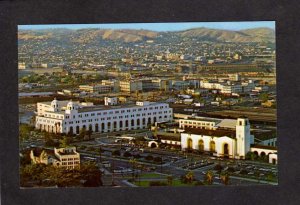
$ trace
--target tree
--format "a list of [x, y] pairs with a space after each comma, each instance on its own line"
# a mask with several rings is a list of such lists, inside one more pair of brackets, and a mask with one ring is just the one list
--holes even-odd
[[157, 163], [161, 163], [162, 162], [162, 158], [160, 157], [156, 157], [152, 160]]
[[78, 138], [82, 140], [82, 138], [83, 140], [86, 134], [86, 128], [83, 127], [80, 131]]
[[71, 141], [70, 137], [64, 136], [63, 139], [60, 140], [60, 147], [68, 147], [70, 145]]
[[19, 133], [20, 139], [21, 141], [29, 139], [30, 135], [30, 132], [34, 130], [34, 127], [30, 126], [26, 124], [20, 124], [19, 129]]
[[122, 155], [125, 157], [131, 157], [132, 156], [130, 152], [126, 152]]
[[112, 153], [113, 156], [120, 156], [120, 154], [121, 154], [119, 150], [114, 150]]
[[214, 175], [212, 171], [209, 170], [206, 174], [205, 178], [207, 178], [205, 180], [208, 185], [212, 185], [213, 183], [213, 179]]
[[259, 98], [262, 102], [266, 102], [268, 99], [269, 98], [268, 93], [261, 93], [259, 96]]
[[245, 157], [247, 160], [257, 160], [257, 158], [258, 156], [252, 152], [248, 152]]
[[186, 176], [187, 182], [187, 183], [191, 184], [193, 182], [194, 178], [194, 173], [191, 171], [190, 171], [186, 174], [185, 178]]
[[154, 159], [152, 155], [147, 155], [145, 158], [146, 160], [151, 161]]
[[224, 168], [219, 164], [218, 164], [214, 166], [214, 170], [218, 171], [219, 172]]
[[170, 187], [173, 183], [173, 176], [169, 175], [168, 177], [167, 175], [167, 183]]
[[91, 139], [92, 131], [91, 130], [87, 130], [86, 133], [87, 134], [87, 138], [85, 139], [90, 140]]
[[223, 182], [224, 185], [228, 185], [229, 183], [229, 174], [226, 172], [222, 173], [221, 172], [221, 177], [220, 177], [222, 182]]

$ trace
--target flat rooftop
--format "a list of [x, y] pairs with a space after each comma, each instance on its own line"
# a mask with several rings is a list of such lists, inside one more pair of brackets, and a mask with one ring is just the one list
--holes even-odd
[[[163, 103], [155, 102], [150, 102], [150, 104], [148, 105], [141, 106], [134, 104], [125, 104], [113, 106], [102, 105], [88, 106], [79, 108], [78, 111], [79, 113], [86, 112], [96, 111], [107, 110], [119, 109], [126, 108], [135, 108], [133, 107], [139, 108], [156, 105], [162, 104]], [[164, 104], [166, 104], [165, 102]]]
[[[218, 119], [206, 118], [192, 117], [189, 117], [185, 120], [191, 120], [200, 121], [213, 122], [218, 123], [222, 121]], [[184, 120], [186, 119], [181, 119]]]

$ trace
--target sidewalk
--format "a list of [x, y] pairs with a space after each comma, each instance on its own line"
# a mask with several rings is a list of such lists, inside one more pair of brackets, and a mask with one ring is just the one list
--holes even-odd
[[273, 182], [262, 180], [253, 179], [240, 177], [234, 176], [230, 176], [230, 178], [235, 179], [247, 181], [255, 182], [263, 184], [278, 185], [278, 182]]

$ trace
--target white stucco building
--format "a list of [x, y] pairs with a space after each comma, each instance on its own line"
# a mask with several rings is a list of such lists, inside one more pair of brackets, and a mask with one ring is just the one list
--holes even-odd
[[141, 102], [136, 102], [136, 104], [125, 104], [113, 106], [106, 105], [100, 105], [96, 106], [91, 103], [83, 103], [68, 101], [59, 101], [55, 99], [51, 102], [37, 103], [37, 110], [36, 123], [35, 127], [38, 129], [56, 133], [69, 133], [79, 134], [80, 130], [84, 128], [95, 132], [108, 132], [124, 130], [140, 129], [147, 128], [149, 124], [153, 124], [156, 122], [165, 122], [173, 120], [173, 111], [168, 104], [164, 103], [151, 102], [147, 101]]
[[189, 128], [185, 128], [185, 132], [181, 133], [181, 146], [182, 150], [192, 150], [206, 151], [211, 152], [214, 156], [244, 159], [246, 155], [250, 150], [250, 145], [254, 143], [254, 137], [250, 133], [250, 126], [248, 118], [238, 118], [236, 121], [235, 129], [209, 129]]

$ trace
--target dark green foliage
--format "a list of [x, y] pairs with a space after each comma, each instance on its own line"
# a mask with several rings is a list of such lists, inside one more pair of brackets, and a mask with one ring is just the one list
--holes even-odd
[[114, 150], [112, 153], [113, 156], [120, 156], [120, 154], [121, 154], [119, 150]]
[[166, 182], [162, 181], [150, 181], [149, 184], [149, 186], [167, 186], [168, 184]]

